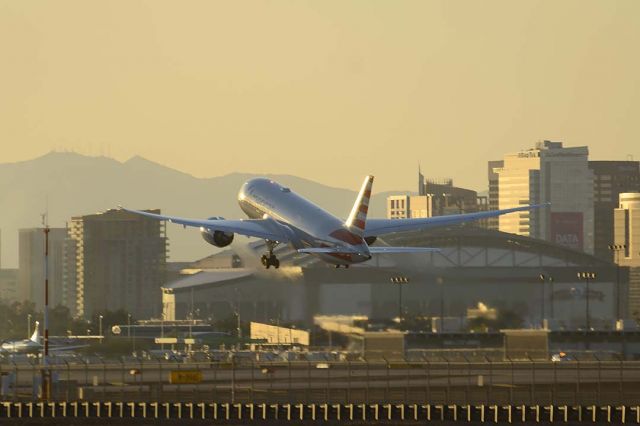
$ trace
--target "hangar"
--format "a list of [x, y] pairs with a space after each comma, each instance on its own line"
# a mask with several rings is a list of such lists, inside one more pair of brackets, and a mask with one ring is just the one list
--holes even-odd
[[[390, 236], [375, 243], [384, 245], [437, 247], [442, 251], [429, 254], [379, 255], [370, 261], [347, 269], [335, 269], [311, 256], [298, 254], [283, 245], [276, 251], [284, 266], [277, 270], [263, 270], [257, 261], [265, 246], [259, 241], [245, 246], [238, 246], [192, 265], [163, 287], [163, 311], [166, 319], [178, 319], [193, 316], [201, 318], [223, 318], [239, 312], [243, 321], [276, 322], [296, 322], [311, 326], [314, 315], [365, 315], [371, 318], [387, 319], [398, 316], [401, 310], [403, 315], [462, 317], [480, 302], [492, 308], [511, 310], [521, 316], [525, 326], [539, 327], [545, 319], [551, 328], [571, 330], [590, 328], [597, 329], [614, 329], [616, 319], [627, 317], [628, 270], [585, 253], [573, 250], [544, 241], [470, 226], [459, 226]], [[578, 272], [596, 274], [588, 280], [578, 278]], [[226, 258], [237, 261], [219, 261]]]

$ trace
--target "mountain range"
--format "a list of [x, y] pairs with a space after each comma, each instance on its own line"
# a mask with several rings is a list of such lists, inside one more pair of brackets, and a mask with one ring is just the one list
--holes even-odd
[[[50, 227], [64, 227], [71, 217], [100, 212], [121, 205], [138, 209], [160, 208], [166, 214], [198, 218], [221, 216], [228, 218], [245, 218], [244, 214], [238, 207], [236, 197], [241, 184], [251, 178], [264, 175], [237, 173], [208, 178], [198, 178], [137, 156], [123, 162], [103, 156], [95, 157], [68, 152], [52, 152], [28, 161], [0, 164], [0, 198], [1, 264], [3, 268], [18, 267], [18, 229], [41, 226], [41, 215], [48, 210]], [[270, 174], [266, 176], [285, 185], [339, 217], [346, 218], [354, 202], [361, 182], [354, 182], [351, 189], [329, 187], [316, 182], [292, 175]], [[169, 261], [187, 261], [203, 257], [218, 250], [203, 241], [195, 230], [168, 224], [169, 250]], [[375, 194], [375, 185], [369, 217], [384, 217], [386, 213], [386, 196], [410, 191], [389, 191]], [[215, 163], [221, 159], [212, 158], [212, 168], [215, 173]]]

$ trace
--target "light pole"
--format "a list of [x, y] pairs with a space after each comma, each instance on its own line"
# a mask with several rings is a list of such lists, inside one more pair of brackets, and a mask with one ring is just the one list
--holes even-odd
[[104, 317], [102, 316], [104, 315], [99, 315], [99, 326], [100, 344], [104, 343], [103, 342], [103, 331], [102, 322]]
[[402, 323], [403, 319], [402, 293], [402, 286], [410, 281], [408, 278], [403, 276], [397, 276], [390, 279], [391, 283], [398, 285], [398, 292], [399, 290], [398, 297], [399, 295], [398, 304], [398, 317], [399, 323]]
[[590, 302], [590, 287], [589, 285], [591, 280], [595, 280], [596, 276], [596, 272], [578, 272], [577, 275], [578, 279], [585, 280], [586, 282], [586, 301], [585, 305], [586, 313], [585, 311], [586, 321], [586, 328], [588, 332], [591, 329], [590, 322], [590, 312], [589, 308]]
[[129, 341], [129, 347], [133, 346], [132, 345], [131, 338], [131, 314], [127, 314], [127, 338]]
[[236, 323], [237, 334], [238, 344], [240, 344], [240, 342], [238, 342], [242, 339], [241, 318], [240, 305], [239, 294], [239, 290], [236, 286], [235, 291], [235, 310], [237, 325]]
[[32, 315], [30, 313], [27, 315], [28, 321], [28, 329], [27, 338], [30, 338], [31, 336], [31, 325], [30, 327]]
[[[164, 324], [165, 314], [164, 310], [161, 314], [161, 338], [163, 343], [161, 345], [161, 350], [165, 351], [164, 350]], [[134, 352], [135, 350], [135, 330], [134, 332]]]
[[[541, 328], [546, 330], [545, 321], [545, 283], [548, 281], [551, 285], [553, 282], [553, 277], [540, 273], [539, 277], [541, 284]], [[552, 307], [553, 310], [553, 301], [551, 301]], [[553, 289], [551, 289], [551, 294], [553, 294]]]
[[442, 277], [437, 277], [436, 280], [437, 283], [440, 287], [440, 325], [439, 332], [444, 332], [444, 284], [443, 286], [444, 281]]
[[626, 245], [622, 244], [623, 245], [612, 244], [608, 246], [609, 250], [615, 254], [616, 272], [616, 319], [619, 320], [621, 319], [620, 298], [620, 268], [619, 261], [620, 251], [626, 250]]

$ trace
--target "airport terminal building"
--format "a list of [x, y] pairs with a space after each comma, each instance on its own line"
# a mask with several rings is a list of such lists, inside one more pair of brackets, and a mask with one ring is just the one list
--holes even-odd
[[[221, 253], [190, 268], [184, 268], [178, 276], [163, 287], [163, 314], [166, 319], [180, 319], [192, 316], [204, 319], [223, 319], [239, 311], [242, 321], [277, 322], [297, 322], [311, 327], [314, 315], [365, 315], [370, 318], [387, 319], [397, 317], [401, 308], [404, 316], [461, 317], [480, 303], [492, 308], [512, 310], [521, 317], [525, 326], [539, 327], [544, 318], [552, 329], [586, 329], [588, 316], [590, 328], [606, 330], [615, 328], [616, 319], [625, 318], [636, 308], [628, 306], [628, 269], [584, 253], [541, 240], [466, 225], [458, 227], [436, 229], [418, 233], [396, 234], [375, 243], [402, 246], [440, 247], [440, 252], [425, 254], [395, 255], [377, 255], [371, 261], [345, 269], [335, 269], [309, 255], [296, 254], [285, 246], [276, 251], [284, 266], [277, 270], [263, 270], [257, 260], [264, 249], [260, 241], [241, 248], [240, 258], [231, 251]], [[595, 273], [595, 278], [579, 279], [577, 273]], [[406, 278], [406, 284], [394, 284], [392, 278]]]

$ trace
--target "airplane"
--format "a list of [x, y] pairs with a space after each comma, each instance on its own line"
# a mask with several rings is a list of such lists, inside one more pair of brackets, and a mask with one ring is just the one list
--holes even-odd
[[205, 220], [155, 214], [147, 211], [129, 209], [119, 206], [123, 210], [157, 220], [165, 221], [199, 229], [204, 240], [217, 247], [225, 247], [233, 243], [235, 233], [266, 240], [267, 252], [261, 258], [262, 265], [268, 269], [272, 266], [277, 269], [281, 264], [272, 251], [280, 244], [288, 244], [300, 253], [312, 254], [337, 268], [368, 261], [375, 253], [424, 253], [440, 251], [436, 248], [371, 246], [379, 236], [399, 232], [418, 231], [434, 227], [450, 225], [545, 207], [550, 204], [529, 205], [500, 210], [422, 218], [394, 219], [367, 219], [368, 210], [374, 176], [369, 175], [365, 179], [348, 218], [344, 221], [284, 186], [268, 178], [254, 178], [244, 183], [238, 194], [239, 206], [250, 219], [230, 220], [219, 217], [211, 217]]
[[[43, 348], [39, 331], [39, 322], [35, 321], [35, 329], [32, 335], [29, 339], [6, 341], [0, 345], [0, 354], [38, 354]], [[50, 345], [49, 350], [51, 352], [60, 352], [73, 350], [88, 347], [88, 345], [77, 345], [73, 346], [65, 344], [60, 345]]]
[[39, 341], [40, 340], [39, 327], [39, 322], [36, 321], [35, 325], [35, 329], [32, 335], [29, 339], [17, 340], [3, 342], [0, 346], [0, 353], [36, 353], [40, 350], [42, 346]]

